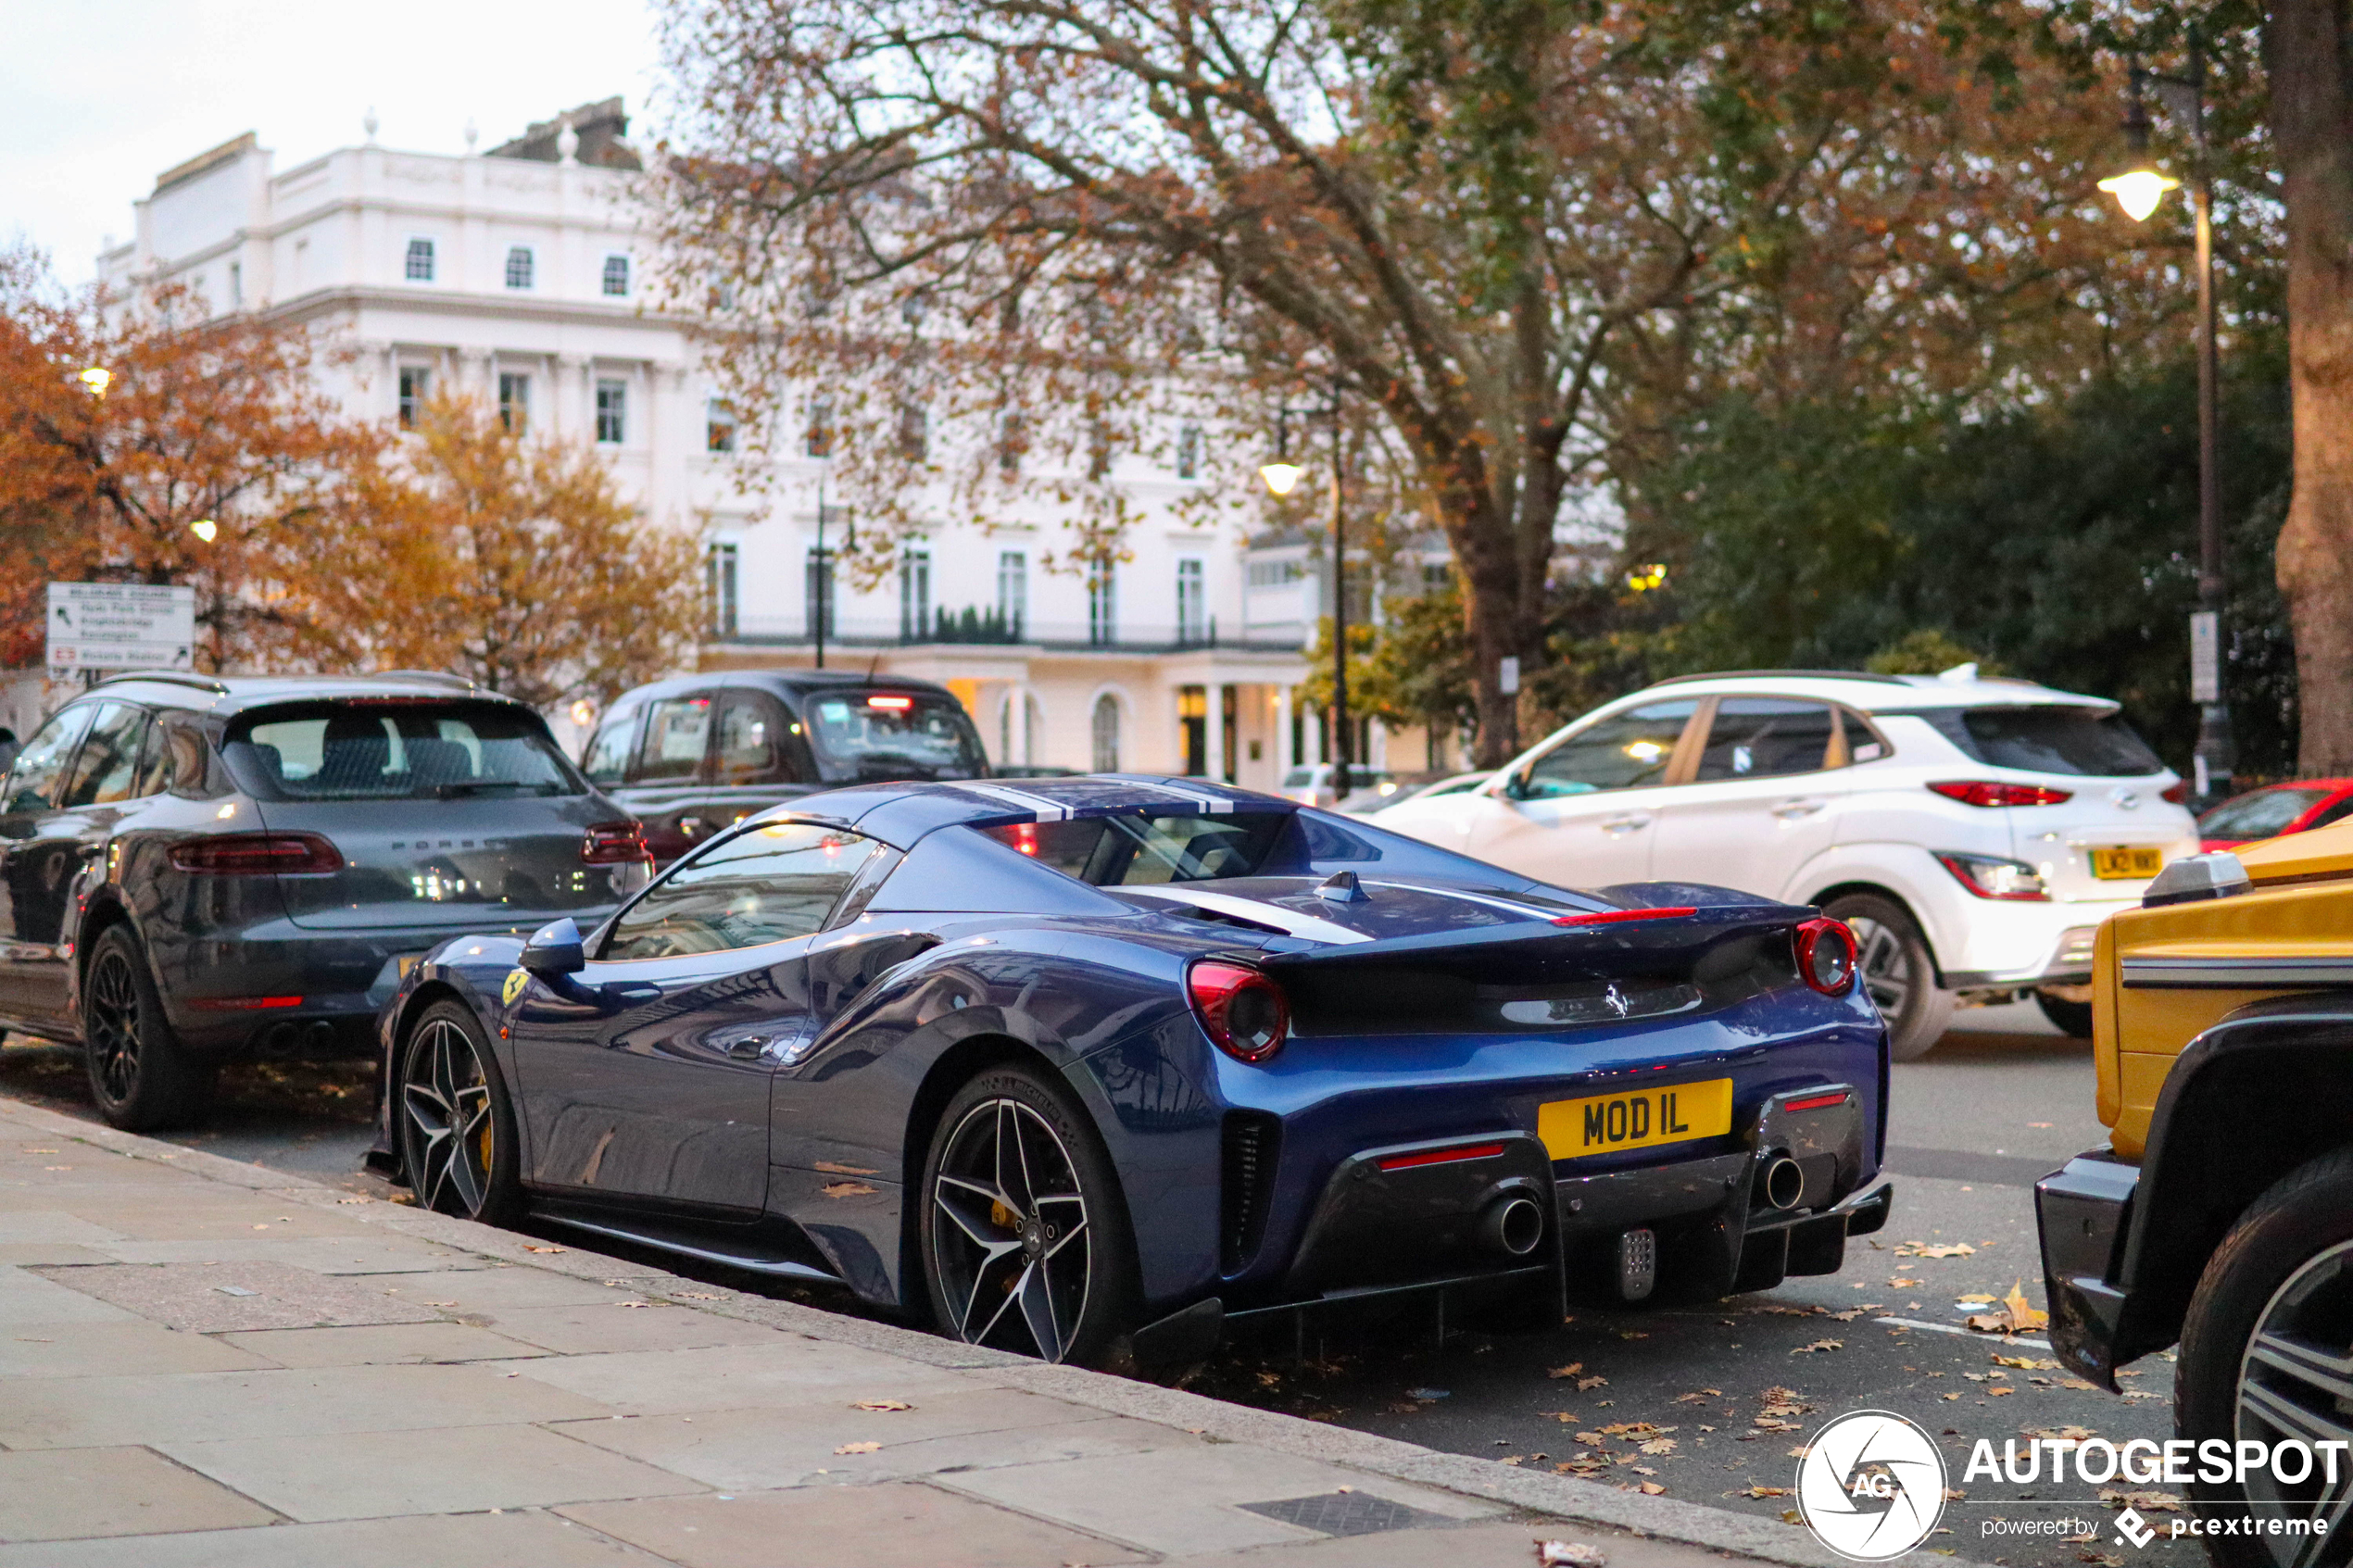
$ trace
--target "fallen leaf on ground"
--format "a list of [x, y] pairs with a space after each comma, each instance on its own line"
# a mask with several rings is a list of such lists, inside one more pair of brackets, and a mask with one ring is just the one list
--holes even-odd
[[2079, 1550], [2077, 1557], [2080, 1562], [2100, 1564], [2104, 1568], [2123, 1568], [2125, 1560], [2121, 1554], [2105, 1554], [2090, 1550]]
[[2005, 1397], [2015, 1393], [2017, 1389], [2007, 1386], [1994, 1386], [1987, 1388], [1986, 1392], [1988, 1397]]
[[1997, 1298], [1992, 1294], [1976, 1293], [1959, 1296], [1956, 1299], [1957, 1304], [1971, 1305], [1986, 1305], [1994, 1303]]
[[1649, 1439], [1639, 1444], [1643, 1454], [1655, 1456], [1674, 1453], [1677, 1449], [1677, 1439], [1662, 1436]]
[[1655, 1496], [1663, 1495], [1667, 1490], [1662, 1485], [1649, 1481], [1644, 1481], [1640, 1486], [1639, 1489], [1642, 1494]]
[[2094, 1430], [2081, 1425], [2069, 1424], [2055, 1428], [2032, 1427], [2020, 1429], [2022, 1435], [2043, 1439], [2070, 1443], [2081, 1443], [2095, 1436]]
[[1992, 1362], [1996, 1365], [2032, 1371], [2061, 1370], [2061, 1364], [2057, 1360], [2009, 1356], [1995, 1352], [1991, 1357]]
[[837, 1447], [834, 1451], [837, 1455], [850, 1455], [878, 1452], [882, 1446], [880, 1442], [870, 1440], [845, 1444]]
[[1915, 1278], [1898, 1276], [1891, 1278], [1888, 1282], [1890, 1288], [1918, 1288], [1923, 1282]]
[[2015, 1281], [2012, 1291], [2000, 1299], [2000, 1312], [1971, 1314], [1965, 1320], [1967, 1327], [1977, 1331], [2012, 1334], [2047, 1326], [2048, 1312], [2033, 1307], [2022, 1292], [2021, 1284]]
[[1608, 1386], [1608, 1380], [1605, 1376], [1594, 1375], [1576, 1379], [1576, 1386], [1579, 1391], [1583, 1392]]
[[1536, 1558], [1540, 1568], [1605, 1568], [1608, 1560], [1602, 1549], [1588, 1544], [1540, 1539], [1536, 1543]]
[[1560, 1379], [1575, 1377], [1583, 1373], [1583, 1362], [1573, 1362], [1562, 1367], [1548, 1369], [1546, 1376], [1553, 1379]]
[[1788, 1496], [1791, 1492], [1791, 1488], [1753, 1485], [1743, 1490], [1728, 1495], [1742, 1496], [1756, 1499]]
[[2120, 1508], [2128, 1507], [2144, 1512], [2183, 1512], [2183, 1500], [2179, 1495], [2151, 1490], [2123, 1490], [2103, 1486], [2098, 1493], [2100, 1500], [2111, 1507]]
[[1967, 1243], [1931, 1244], [1917, 1241], [1907, 1241], [1899, 1245], [1895, 1250], [1897, 1256], [1929, 1259], [1945, 1259], [1972, 1256], [1977, 1249]]
[[889, 1399], [856, 1400], [849, 1408], [871, 1411], [910, 1411], [916, 1408], [907, 1401]]
[[545, 1254], [562, 1253], [569, 1249], [557, 1246], [525, 1244], [524, 1249], [529, 1252]]

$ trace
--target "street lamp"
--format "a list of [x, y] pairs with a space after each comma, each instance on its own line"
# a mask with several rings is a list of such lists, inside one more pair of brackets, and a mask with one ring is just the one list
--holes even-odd
[[1278, 497], [1289, 495], [1303, 474], [1304, 469], [1287, 460], [1288, 421], [1294, 415], [1303, 419], [1329, 419], [1333, 425], [1331, 489], [1331, 558], [1333, 564], [1333, 795], [1335, 808], [1350, 793], [1353, 738], [1348, 721], [1344, 521], [1342, 499], [1341, 405], [1340, 383], [1334, 378], [1329, 404], [1300, 408], [1283, 407], [1278, 409], [1276, 459], [1261, 467], [1262, 478], [1271, 494]]
[[2144, 87], [2153, 87], [2173, 113], [2189, 119], [2196, 161], [2191, 189], [2195, 220], [2198, 306], [2198, 380], [2200, 560], [2197, 611], [2192, 618], [2192, 696], [2201, 704], [2201, 721], [2195, 757], [2195, 787], [2201, 799], [2228, 794], [2234, 761], [2228, 710], [2221, 681], [2223, 571], [2219, 495], [2219, 377], [2211, 212], [2211, 162], [2203, 110], [2206, 57], [2196, 30], [2190, 35], [2188, 74], [2171, 77], [2132, 66], [2125, 128], [2138, 167], [2098, 182], [2135, 221], [2146, 220], [2158, 208], [2166, 192], [2181, 184], [2148, 166], [2146, 158], [2150, 124], [2144, 101]]
[[79, 372], [76, 378], [94, 396], [103, 399], [113, 378], [112, 372], [103, 367], [92, 366]]
[[[826, 505], [824, 479], [821, 476], [818, 489], [815, 564], [812, 576], [814, 668], [824, 669], [824, 645], [833, 601], [831, 558], [825, 544], [825, 528], [836, 510]], [[844, 549], [855, 549], [854, 513], [848, 508], [839, 509], [845, 525]]]

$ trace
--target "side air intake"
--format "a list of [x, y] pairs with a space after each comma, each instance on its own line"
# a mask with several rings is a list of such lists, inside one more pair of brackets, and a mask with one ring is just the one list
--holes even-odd
[[1229, 1275], [1239, 1273], [1253, 1259], [1263, 1236], [1271, 1202], [1279, 1139], [1279, 1120], [1265, 1112], [1239, 1110], [1228, 1112], [1223, 1124], [1221, 1259], [1223, 1272]]

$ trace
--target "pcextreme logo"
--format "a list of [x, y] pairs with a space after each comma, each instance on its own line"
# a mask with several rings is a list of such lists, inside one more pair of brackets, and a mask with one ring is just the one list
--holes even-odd
[[1814, 1434], [1799, 1467], [1795, 1488], [1801, 1517], [1820, 1543], [1839, 1555], [1860, 1562], [1883, 1562], [1902, 1555], [1924, 1541], [1935, 1527], [1944, 1507], [1946, 1474], [1942, 1457], [1927, 1432], [1906, 1418], [1884, 1411], [1866, 1410], [1840, 1415]]

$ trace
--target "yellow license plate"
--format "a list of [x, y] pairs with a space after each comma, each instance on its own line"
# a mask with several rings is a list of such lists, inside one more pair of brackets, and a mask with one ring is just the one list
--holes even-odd
[[1733, 1092], [1732, 1080], [1719, 1079], [1544, 1104], [1539, 1110], [1538, 1131], [1552, 1158], [1561, 1160], [1722, 1135], [1730, 1132]]
[[2155, 877], [2163, 868], [2162, 851], [2155, 847], [2118, 847], [2091, 849], [2089, 853], [2092, 871], [2095, 878], [2106, 880], [2140, 880]]

